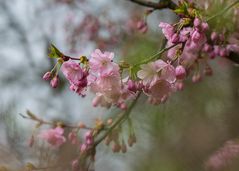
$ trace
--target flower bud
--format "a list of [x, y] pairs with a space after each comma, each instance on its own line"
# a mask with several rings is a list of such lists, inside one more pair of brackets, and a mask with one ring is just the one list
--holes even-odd
[[56, 76], [51, 80], [50, 84], [52, 88], [56, 88], [57, 87], [59, 83], [59, 79], [58, 75]]
[[119, 107], [120, 109], [125, 110], [127, 109], [127, 106], [124, 102], [120, 104]]
[[82, 144], [80, 147], [81, 154], [82, 153], [83, 153], [87, 151], [88, 146], [86, 144]]
[[135, 85], [134, 81], [130, 80], [127, 82], [127, 86], [129, 87], [127, 87], [129, 91], [136, 92], [137, 90], [136, 83]]
[[223, 49], [220, 49], [219, 53], [221, 57], [226, 57], [227, 56], [227, 52], [226, 48], [221, 48]]
[[192, 34], [192, 36], [191, 37], [194, 42], [198, 42], [202, 37], [202, 35], [199, 31], [195, 30]]
[[209, 52], [213, 49], [212, 48], [209, 44], [206, 43], [203, 47], [203, 51], [205, 52]]
[[177, 66], [175, 70], [176, 76], [176, 78], [181, 80], [185, 78], [186, 76], [186, 72], [185, 68], [181, 65], [180, 65], [178, 66]]
[[77, 141], [77, 136], [76, 132], [72, 132], [74, 131], [70, 132], [68, 135], [68, 138], [72, 144], [77, 144], [78, 140]]
[[44, 78], [42, 79], [47, 81], [51, 79], [52, 73], [48, 71], [48, 72], [45, 73], [42, 78]]
[[194, 27], [199, 27], [201, 24], [201, 22], [199, 18], [195, 18], [194, 21]]
[[114, 153], [119, 152], [120, 152], [121, 148], [120, 144], [116, 143], [115, 143], [112, 148], [112, 150]]
[[212, 41], [216, 41], [218, 38], [218, 34], [216, 32], [212, 32], [211, 35], [211, 39]]
[[121, 149], [122, 153], [126, 153], [127, 151], [127, 147], [124, 141], [122, 141]]
[[182, 91], [184, 88], [184, 83], [181, 81], [177, 82], [176, 82], [175, 86], [177, 91]]
[[95, 96], [92, 102], [92, 104], [95, 108], [96, 107], [99, 105], [101, 98], [100, 96], [96, 96], [96, 98]]
[[198, 74], [194, 74], [192, 78], [192, 82], [195, 83], [200, 82], [202, 78], [200, 74], [201, 73], [196, 73]]
[[202, 31], [205, 31], [209, 29], [209, 27], [208, 23], [204, 22], [201, 24]]
[[148, 26], [146, 22], [144, 21], [139, 21], [137, 24], [137, 29], [142, 33], [146, 33], [148, 29]]
[[78, 160], [77, 159], [73, 161], [72, 160], [71, 167], [72, 165], [72, 170], [75, 171], [73, 170], [78, 170], [79, 164]]

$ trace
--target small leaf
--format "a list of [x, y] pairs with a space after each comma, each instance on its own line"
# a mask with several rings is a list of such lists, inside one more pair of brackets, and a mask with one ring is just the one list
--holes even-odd
[[27, 110], [26, 112], [28, 116], [32, 119], [37, 120], [38, 119], [31, 111]]
[[49, 51], [50, 49], [49, 56], [51, 58], [60, 58], [65, 55], [61, 52], [60, 53], [60, 49], [59, 51], [53, 44], [51, 44], [50, 48]]

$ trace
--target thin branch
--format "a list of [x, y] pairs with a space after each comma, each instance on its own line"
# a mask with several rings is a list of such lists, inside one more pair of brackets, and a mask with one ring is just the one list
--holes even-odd
[[176, 9], [177, 5], [175, 3], [170, 0], [162, 0], [158, 2], [159, 3], [149, 1], [135, 0], [127, 0], [130, 1], [139, 5], [152, 8], [158, 10], [168, 8], [168, 9], [172, 9], [172, 10]]
[[136, 104], [140, 96], [141, 92], [140, 91], [136, 98], [131, 104], [126, 112], [121, 115], [112, 125], [98, 140], [96, 140], [93, 146], [94, 147], [95, 147], [109, 135], [111, 131], [124, 121], [124, 119], [128, 117], [130, 114], [132, 110]]
[[[57, 124], [58, 122], [54, 122], [46, 121], [42, 119], [37, 117], [34, 115], [36, 117], [31, 117], [24, 115], [20, 113], [19, 114], [23, 119], [27, 119], [37, 122], [41, 124], [48, 125], [57, 126]], [[93, 128], [85, 126], [71, 125], [70, 125], [63, 123], [59, 122], [60, 123], [61, 123], [63, 127], [72, 128], [72, 129], [76, 128], [74, 129], [80, 129], [78, 128], [83, 129], [92, 130]]]

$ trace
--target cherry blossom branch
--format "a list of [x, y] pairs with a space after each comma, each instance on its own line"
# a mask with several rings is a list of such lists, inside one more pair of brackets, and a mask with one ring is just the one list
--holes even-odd
[[130, 114], [133, 108], [136, 104], [140, 96], [141, 92], [137, 95], [136, 99], [131, 103], [131, 104], [126, 112], [124, 113], [118, 118], [117, 119], [112, 125], [99, 139], [95, 141], [93, 147], [95, 147], [107, 137], [111, 132], [111, 131], [124, 121]]
[[94, 128], [88, 127], [83, 124], [82, 125], [80, 124], [77, 126], [73, 125], [69, 125], [64, 123], [60, 121], [53, 122], [47, 121], [44, 120], [34, 115], [29, 111], [27, 111], [27, 115], [29, 116], [24, 115], [20, 113], [19, 114], [22, 118], [31, 120], [39, 123], [39, 125], [44, 125], [42, 124], [46, 125], [57, 126], [59, 125], [63, 127], [66, 127], [74, 129], [74, 128], [79, 129], [84, 129], [91, 130]]
[[178, 6], [175, 3], [170, 0], [162, 0], [157, 3], [155, 2], [148, 1], [134, 0], [127, 0], [130, 1], [139, 5], [143, 6], [148, 7], [159, 10], [162, 9], [168, 8], [173, 10]]
[[239, 3], [239, 0], [238, 0], [234, 2], [227, 7], [220, 11], [214, 15], [208, 18], [207, 21], [207, 22], [214, 19], [215, 18], [222, 15], [237, 4]]

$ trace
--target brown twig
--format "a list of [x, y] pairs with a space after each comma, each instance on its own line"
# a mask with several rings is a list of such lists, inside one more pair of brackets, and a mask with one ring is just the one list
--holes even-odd
[[130, 1], [139, 5], [152, 8], [158, 10], [168, 8], [168, 9], [172, 9], [172, 10], [176, 9], [177, 5], [173, 2], [170, 0], [162, 0], [157, 3], [157, 2], [146, 1], [140, 0], [127, 0]]
[[22, 118], [31, 120], [37, 122], [42, 125], [48, 125], [57, 126], [59, 124], [63, 127], [71, 128], [74, 129], [74, 128], [79, 129], [79, 128], [81, 129], [85, 129], [92, 130], [93, 128], [85, 126], [71, 125], [66, 124], [61, 122], [62, 121], [56, 122], [54, 122], [46, 121], [40, 118], [35, 116], [36, 115], [33, 115], [34, 117], [27, 115], [29, 116], [24, 115], [20, 113], [19, 114]]

